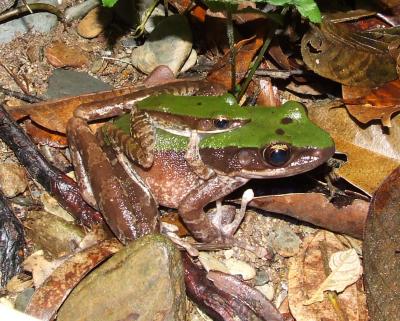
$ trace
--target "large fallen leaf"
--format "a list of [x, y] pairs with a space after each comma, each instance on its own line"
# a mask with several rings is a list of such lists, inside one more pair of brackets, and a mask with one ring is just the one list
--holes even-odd
[[6, 109], [15, 121], [26, 117], [30, 117], [30, 119], [44, 128], [60, 133], [65, 134], [66, 130], [66, 125], [68, 121], [72, 116], [75, 109], [82, 104], [89, 104], [101, 100], [111, 99], [121, 95], [130, 93], [136, 90], [133, 86], [107, 91], [85, 94], [72, 97], [68, 97], [32, 104], [26, 105], [16, 108]]
[[323, 282], [309, 300], [305, 301], [304, 304], [308, 305], [312, 304], [316, 302], [320, 302], [324, 300], [324, 291], [332, 291], [341, 292], [347, 287], [355, 283], [359, 279], [362, 274], [362, 268], [361, 263], [356, 251], [354, 249], [346, 250], [334, 253], [331, 257], [329, 261], [329, 266], [332, 272]]
[[309, 116], [311, 120], [330, 133], [334, 140], [336, 145], [336, 150], [347, 155], [347, 163], [338, 169], [338, 174], [343, 178], [369, 194], [373, 193], [383, 181], [396, 167], [400, 165], [400, 117], [396, 117], [392, 120], [393, 126], [389, 132], [383, 132], [381, 124], [371, 124], [370, 126], [362, 128], [351, 119], [345, 108], [331, 108], [321, 105], [315, 104], [308, 107]]
[[[334, 253], [345, 249], [341, 242], [337, 239], [333, 233], [325, 231], [321, 231], [316, 236], [305, 239], [302, 250], [296, 257], [290, 259], [290, 263], [288, 279], [289, 283], [289, 291], [288, 295], [290, 310], [297, 321], [305, 321], [340, 320], [334, 308], [328, 300], [324, 300], [307, 306], [303, 304], [306, 300], [310, 298], [327, 277], [325, 273], [323, 249], [328, 257]], [[366, 308], [365, 295], [361, 287], [361, 282], [358, 282], [346, 288], [343, 292], [338, 294], [338, 303], [342, 311], [347, 317], [347, 321], [367, 321], [368, 318]]]
[[393, 114], [400, 111], [400, 80], [395, 80], [385, 84], [380, 87], [372, 89], [363, 87], [358, 87], [342, 86], [343, 99], [349, 112], [359, 121], [365, 124], [373, 120], [381, 120], [384, 126], [391, 127], [391, 123], [390, 120]]
[[335, 24], [326, 19], [324, 19], [319, 28], [314, 27], [307, 33], [304, 36], [301, 43], [301, 51], [304, 61], [313, 71], [322, 76], [338, 82], [342, 84], [352, 86], [375, 87], [397, 78], [396, 63], [396, 59], [392, 57], [388, 47], [390, 43], [400, 38], [397, 34], [388, 36], [380, 34], [362, 31], [353, 31], [343, 24]]
[[367, 201], [356, 199], [349, 204], [345, 201], [345, 205], [336, 205], [330, 202], [324, 194], [318, 193], [298, 193], [294, 194], [272, 195], [258, 197], [254, 198], [248, 205], [268, 211], [279, 213], [334, 231], [350, 235], [357, 238], [362, 238], [363, 231], [369, 204]]
[[400, 248], [400, 168], [397, 168], [383, 183], [376, 192], [372, 200], [366, 224], [363, 248], [365, 276], [367, 295], [367, 300], [371, 321], [390, 321], [399, 320], [400, 314], [400, 256], [399, 252]]

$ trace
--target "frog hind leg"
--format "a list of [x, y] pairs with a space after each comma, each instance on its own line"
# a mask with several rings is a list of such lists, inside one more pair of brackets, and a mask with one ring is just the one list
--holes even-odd
[[144, 168], [148, 168], [152, 166], [154, 160], [155, 130], [149, 116], [144, 112], [134, 108], [131, 113], [131, 121], [130, 134], [128, 134], [124, 131], [111, 123], [105, 124], [102, 128], [103, 134], [107, 139], [111, 141], [112, 145], [119, 147], [129, 159], [137, 163]]
[[[203, 208], [209, 203], [220, 199], [245, 184], [249, 180], [244, 178], [216, 175], [185, 196], [178, 209], [183, 221], [197, 240], [208, 243], [219, 243], [223, 244], [231, 241], [234, 233], [239, 224], [237, 223], [241, 218], [234, 218], [233, 222], [226, 223], [219, 217], [216, 219], [215, 217], [211, 218], [204, 212]], [[222, 211], [215, 215], [219, 216], [225, 214], [231, 210], [222, 208]], [[229, 224], [234, 223], [233, 226]]]

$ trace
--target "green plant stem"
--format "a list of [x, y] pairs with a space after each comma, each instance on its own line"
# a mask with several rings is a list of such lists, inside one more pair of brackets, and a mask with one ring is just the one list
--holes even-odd
[[250, 70], [245, 80], [237, 97], [237, 101], [240, 101], [246, 90], [259, 65], [260, 65], [262, 59], [268, 47], [271, 42], [275, 29], [271, 29], [268, 34], [261, 49]]
[[[134, 36], [132, 37], [136, 38], [140, 37], [143, 33], [145, 29], [145, 26], [152, 13], [158, 4], [159, 2], [159, 0], [155, 0], [149, 8], [147, 9], [146, 10], [143, 16], [143, 18], [141, 18], [141, 22], [139, 26], [135, 29]], [[165, 5], [165, 2], [164, 3]]]
[[232, 13], [231, 9], [227, 6], [226, 8], [227, 18], [227, 33], [228, 41], [230, 49], [230, 54], [231, 76], [231, 91], [234, 95], [235, 92], [236, 82], [236, 53], [234, 37], [234, 30], [233, 26]]

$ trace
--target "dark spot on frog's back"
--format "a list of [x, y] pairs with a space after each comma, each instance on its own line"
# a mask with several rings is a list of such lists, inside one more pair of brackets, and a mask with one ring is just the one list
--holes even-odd
[[293, 122], [293, 121], [294, 120], [289, 117], [285, 117], [281, 119], [281, 124], [289, 124]]
[[200, 106], [202, 105], [202, 102], [197, 102], [197, 105]]
[[285, 131], [283, 129], [279, 128], [277, 129], [276, 129], [275, 133], [278, 135], [284, 135], [285, 133]]

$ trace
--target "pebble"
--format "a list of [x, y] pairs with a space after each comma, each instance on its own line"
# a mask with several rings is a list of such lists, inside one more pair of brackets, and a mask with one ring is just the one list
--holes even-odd
[[180, 253], [167, 237], [160, 235], [148, 235], [130, 243], [124, 248], [84, 278], [72, 292], [58, 312], [58, 321], [70, 321], [74, 320], [87, 321], [91, 320], [102, 321], [132, 320], [143, 321], [148, 320], [181, 321], [185, 320], [186, 306], [186, 299], [183, 275], [183, 268]]
[[88, 0], [83, 2], [76, 5], [70, 7], [66, 9], [64, 14], [65, 16], [65, 20], [68, 21], [72, 21], [84, 17], [89, 11], [98, 6], [101, 4], [101, 0]]
[[45, 50], [45, 55], [51, 65], [57, 68], [66, 67], [76, 67], [78, 68], [88, 64], [89, 63], [89, 59], [85, 51], [84, 51], [78, 46], [69, 46], [62, 42], [57, 40], [50, 44]]
[[206, 270], [207, 271], [213, 270], [216, 271], [224, 272], [229, 274], [229, 271], [227, 267], [223, 262], [216, 258], [212, 255], [206, 252], [200, 252], [198, 258], [200, 262]]
[[41, 12], [32, 14], [0, 24], [0, 44], [5, 44], [13, 40], [18, 36], [23, 36], [29, 31], [41, 33], [48, 33], [56, 26], [58, 21], [56, 16], [50, 13], [45, 12]]
[[60, 257], [64, 255], [72, 254], [76, 250], [83, 239], [85, 234], [82, 228], [71, 222], [67, 222], [61, 218], [49, 213], [41, 211], [30, 211], [28, 214], [24, 224], [27, 228], [27, 234], [34, 242], [38, 247], [54, 257]]
[[15, 0], [0, 0], [0, 13], [1, 13], [12, 7], [15, 2]]
[[84, 38], [91, 39], [96, 37], [109, 25], [112, 20], [112, 10], [102, 7], [96, 7], [89, 12], [78, 24], [77, 31], [80, 36]]
[[196, 65], [198, 56], [196, 50], [192, 49], [189, 56], [182, 67], [180, 71], [181, 73], [185, 72], [192, 68], [192, 67]]
[[20, 310], [18, 311], [24, 312], [26, 308], [26, 307], [30, 300], [35, 290], [35, 289], [30, 287], [26, 289], [17, 295], [15, 302], [15, 309]]
[[50, 98], [59, 98], [69, 96], [73, 96], [82, 94], [87, 93], [96, 92], [105, 90], [109, 90], [113, 88], [112, 86], [96, 78], [95, 78], [84, 72], [80, 72], [72, 70], [57, 69], [53, 71], [53, 74], [49, 78], [48, 83], [49, 81], [48, 89], [46, 95]]
[[290, 257], [296, 255], [299, 251], [301, 243], [301, 239], [287, 226], [283, 226], [275, 231], [275, 235], [272, 240], [272, 245], [276, 252], [280, 255], [284, 257]]
[[190, 55], [192, 48], [192, 35], [190, 27], [186, 17], [179, 15], [172, 15], [163, 20], [154, 30], [149, 36], [144, 45], [133, 50], [131, 58], [133, 65], [145, 73], [148, 74], [159, 65], [167, 65], [176, 76]]
[[14, 163], [2, 163], [0, 166], [0, 187], [6, 197], [10, 198], [22, 193], [26, 190], [28, 183], [25, 170], [24, 168]]
[[265, 284], [270, 281], [270, 277], [267, 271], [263, 270], [257, 270], [255, 278], [255, 285], [257, 286], [261, 286]]
[[246, 262], [233, 258], [231, 258], [224, 261], [224, 262], [227, 267], [229, 272], [228, 273], [232, 275], [240, 275], [245, 281], [253, 279], [256, 275], [256, 270]]
[[255, 288], [261, 292], [269, 301], [272, 301], [274, 297], [274, 288], [272, 284], [271, 284], [268, 283], [261, 286], [255, 286]]

